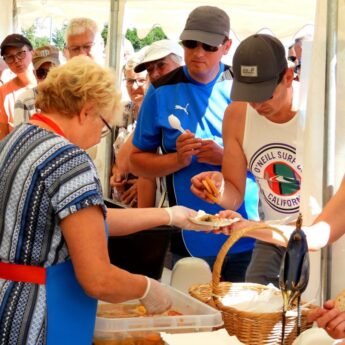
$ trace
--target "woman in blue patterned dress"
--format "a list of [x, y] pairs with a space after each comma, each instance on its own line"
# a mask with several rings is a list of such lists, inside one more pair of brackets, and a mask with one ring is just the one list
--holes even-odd
[[104, 206], [101, 187], [93, 162], [84, 150], [98, 143], [104, 126], [110, 122], [113, 114], [119, 103], [119, 99], [112, 74], [84, 56], [74, 58], [64, 65], [51, 70], [46, 80], [39, 85], [37, 103], [41, 113], [33, 115], [29, 123], [20, 125], [0, 143], [0, 345], [44, 344], [89, 345], [92, 341], [97, 299], [113, 302], [119, 302], [138, 297], [150, 313], [159, 313], [169, 308], [171, 301], [164, 287], [157, 282], [144, 276], [130, 273], [110, 264], [107, 249], [107, 231], [111, 235], [123, 235], [162, 224], [173, 224], [181, 227], [192, 226], [187, 219], [196, 212], [185, 208], [151, 209], [149, 213], [146, 209], [107, 210]]

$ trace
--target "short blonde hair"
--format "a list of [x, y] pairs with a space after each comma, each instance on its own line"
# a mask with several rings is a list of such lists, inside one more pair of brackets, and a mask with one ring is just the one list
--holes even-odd
[[115, 76], [113, 72], [102, 67], [87, 56], [76, 56], [63, 65], [51, 69], [44, 81], [38, 84], [38, 94], [36, 100], [36, 107], [43, 112], [56, 112], [69, 117], [79, 115], [82, 108], [88, 102], [95, 105], [99, 113], [108, 114], [115, 114], [120, 108], [120, 94], [115, 85]]

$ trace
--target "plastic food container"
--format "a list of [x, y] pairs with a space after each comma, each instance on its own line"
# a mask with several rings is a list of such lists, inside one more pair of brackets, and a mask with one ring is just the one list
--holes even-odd
[[[223, 326], [222, 314], [217, 310], [169, 286], [166, 286], [173, 300], [172, 309], [181, 313], [184, 315], [170, 316], [158, 316], [126, 318], [107, 318], [97, 317], [96, 322], [94, 336], [94, 345], [161, 345], [165, 343], [160, 337], [159, 332], [178, 333], [209, 331], [216, 327]], [[125, 302], [125, 304], [132, 303], [138, 304], [138, 301]]]

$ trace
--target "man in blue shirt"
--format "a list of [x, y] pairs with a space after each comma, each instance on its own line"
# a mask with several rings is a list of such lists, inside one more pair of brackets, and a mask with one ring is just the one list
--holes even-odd
[[[213, 205], [201, 200], [190, 191], [190, 180], [194, 175], [203, 171], [212, 170], [220, 171], [223, 154], [222, 125], [224, 111], [230, 102], [230, 91], [232, 84], [232, 74], [230, 67], [221, 63], [221, 58], [228, 53], [231, 46], [229, 17], [223, 10], [212, 6], [199, 6], [190, 13], [180, 38], [184, 50], [185, 66], [176, 69], [153, 83], [149, 89], [140, 109], [138, 121], [133, 140], [134, 147], [130, 159], [133, 172], [140, 176], [166, 176], [168, 194], [170, 205], [185, 205], [214, 215], [222, 209], [217, 205]], [[212, 267], [216, 256], [225, 240], [226, 236], [203, 233], [183, 231], [172, 239], [171, 248], [174, 261], [183, 256], [196, 256], [205, 259]], [[246, 268], [250, 259], [254, 241], [250, 239], [242, 239], [233, 246], [228, 266], [225, 259], [223, 267], [223, 278], [232, 281], [243, 281]], [[252, 195], [251, 210], [242, 206], [240, 210], [246, 217], [255, 218], [257, 210], [256, 194], [250, 188], [256, 188], [254, 183], [248, 178], [247, 196]], [[169, 124], [168, 118], [172, 113], [176, 116], [185, 130], [182, 134]], [[158, 146], [162, 148], [163, 156], [156, 153]]]

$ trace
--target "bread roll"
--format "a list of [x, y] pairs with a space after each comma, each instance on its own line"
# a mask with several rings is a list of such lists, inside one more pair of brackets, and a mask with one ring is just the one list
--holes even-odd
[[340, 311], [345, 311], [345, 289], [338, 293], [338, 294], [335, 299], [335, 307]]

